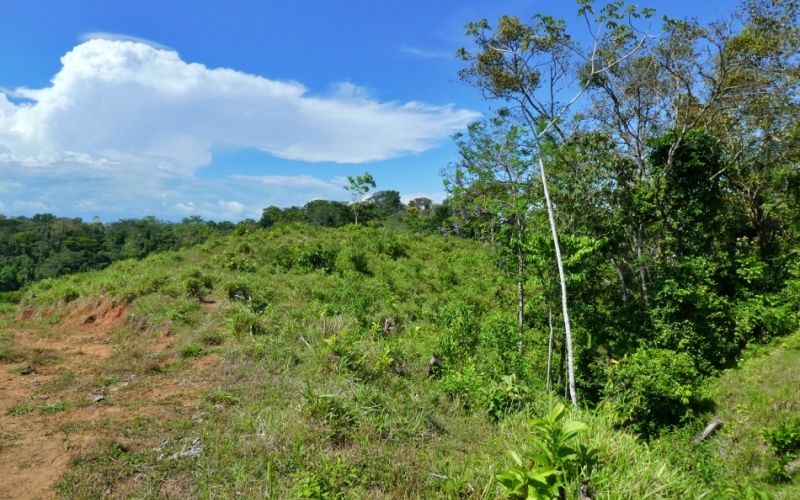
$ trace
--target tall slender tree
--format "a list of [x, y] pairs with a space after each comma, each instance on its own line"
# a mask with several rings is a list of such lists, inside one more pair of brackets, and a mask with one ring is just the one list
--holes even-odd
[[[635, 18], [652, 16], [652, 10], [625, 6], [622, 1], [611, 3], [596, 11], [592, 0], [578, 0], [579, 13], [593, 28], [591, 34], [593, 42], [589, 48], [585, 48], [571, 38], [564, 21], [536, 14], [528, 25], [515, 17], [503, 16], [493, 29], [486, 19], [467, 25], [467, 34], [475, 44], [475, 50], [460, 49], [459, 56], [469, 65], [459, 73], [463, 80], [481, 89], [487, 99], [498, 99], [514, 105], [520, 117], [530, 130], [530, 144], [535, 164], [529, 168], [538, 169], [552, 236], [561, 286], [562, 310], [566, 339], [569, 393], [574, 406], [578, 401], [575, 385], [573, 345], [565, 273], [552, 202], [548, 185], [545, 157], [542, 153], [545, 140], [550, 136], [565, 137], [567, 133], [562, 126], [567, 112], [581, 97], [592, 82], [637, 50], [647, 37], [636, 31], [628, 21]], [[626, 53], [620, 53], [618, 47], [630, 48]], [[614, 54], [612, 58], [605, 57], [605, 54]]]

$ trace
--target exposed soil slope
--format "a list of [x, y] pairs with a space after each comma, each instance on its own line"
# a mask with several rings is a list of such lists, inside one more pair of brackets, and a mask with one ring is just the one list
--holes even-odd
[[[14, 350], [20, 354], [15, 362], [0, 364], [0, 499], [54, 498], [53, 484], [69, 469], [70, 461], [108, 437], [96, 432], [98, 422], [124, 421], [141, 414], [168, 412], [175, 408], [191, 407], [196, 400], [196, 385], [175, 377], [161, 377], [155, 385], [149, 379], [153, 377], [132, 370], [127, 373], [119, 365], [119, 352], [123, 350], [113, 334], [126, 324], [127, 310], [126, 305], [105, 299], [78, 302], [67, 310], [41, 313], [25, 311], [7, 327]], [[162, 352], [172, 346], [168, 331], [160, 335], [139, 347], [143, 359], [153, 355], [153, 364], [168, 362]], [[210, 357], [195, 362], [198, 369], [214, 360]], [[66, 315], [61, 321], [56, 321], [59, 315]]]

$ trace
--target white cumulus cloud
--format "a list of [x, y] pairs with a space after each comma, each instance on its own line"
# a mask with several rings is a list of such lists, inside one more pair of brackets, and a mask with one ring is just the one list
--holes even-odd
[[430, 149], [478, 116], [474, 111], [416, 103], [377, 102], [351, 83], [339, 84], [339, 92], [329, 97], [312, 96], [300, 83], [273, 80], [228, 69], [211, 69], [201, 64], [184, 62], [177, 53], [140, 42], [95, 38], [80, 44], [62, 58], [62, 68], [48, 87], [39, 89], [17, 88], [12, 95], [28, 102], [15, 103], [0, 93], [0, 161], [41, 167], [67, 159], [93, 167], [124, 168], [132, 164], [155, 165], [165, 174], [189, 173], [211, 161], [210, 151], [213, 146], [258, 148], [278, 157], [311, 162], [359, 163], [386, 159]]
[[275, 157], [306, 162], [365, 163], [418, 154], [437, 147], [479, 115], [473, 111], [417, 102], [379, 102], [361, 87], [349, 82], [333, 84], [330, 94], [313, 95], [299, 82], [271, 80], [265, 77], [183, 61], [178, 53], [150, 41], [96, 32], [61, 58], [62, 66], [47, 87], [4, 90], [0, 81], [0, 192], [5, 192], [2, 210], [113, 217], [194, 215], [231, 220], [257, 216], [263, 206], [301, 204], [318, 197], [341, 196], [343, 179], [324, 180], [308, 175], [237, 175], [235, 164], [228, 167], [229, 175], [225, 179], [206, 180], [195, 177], [196, 170], [211, 163], [213, 150], [259, 149]]

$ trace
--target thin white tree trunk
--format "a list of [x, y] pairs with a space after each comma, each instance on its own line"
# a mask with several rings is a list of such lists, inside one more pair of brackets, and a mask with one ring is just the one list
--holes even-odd
[[550, 226], [554, 244], [561, 289], [563, 318], [564, 322], [567, 353], [567, 372], [570, 398], [573, 406], [577, 406], [577, 396], [575, 387], [573, 343], [572, 339], [570, 322], [568, 310], [568, 297], [559, 240], [547, 181], [544, 162], [541, 153], [541, 145], [537, 136], [538, 150], [539, 150], [538, 161]]

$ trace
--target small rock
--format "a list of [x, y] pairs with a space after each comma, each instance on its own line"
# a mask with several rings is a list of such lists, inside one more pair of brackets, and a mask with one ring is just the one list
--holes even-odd
[[178, 452], [169, 457], [170, 459], [183, 458], [187, 457], [192, 458], [197, 458], [202, 454], [203, 450], [203, 446], [201, 442], [200, 438], [195, 438], [190, 445], [184, 447]]
[[92, 402], [97, 403], [104, 400], [104, 396], [102, 395], [89, 395], [89, 398]]

